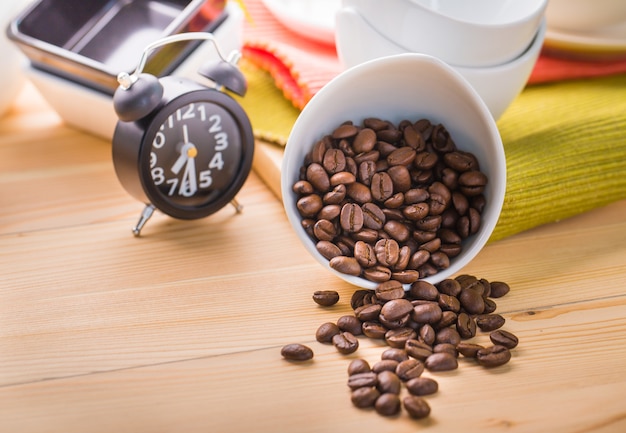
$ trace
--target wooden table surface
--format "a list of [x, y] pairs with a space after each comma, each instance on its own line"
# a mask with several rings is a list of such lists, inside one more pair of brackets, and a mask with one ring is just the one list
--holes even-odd
[[[206, 219], [184, 223], [156, 213], [138, 239], [130, 233], [143, 206], [125, 193], [114, 175], [108, 142], [67, 127], [29, 85], [12, 110], [0, 119], [0, 432], [134, 432], [434, 432], [625, 432], [626, 424], [626, 200], [488, 245], [464, 271], [479, 277], [509, 282], [512, 291], [498, 302], [498, 311], [506, 317], [506, 328], [521, 338], [509, 365], [489, 370], [465, 361], [452, 373], [424, 373], [439, 380], [440, 391], [428, 399], [433, 411], [428, 420], [414, 421], [405, 414], [390, 419], [351, 406], [345, 368], [355, 356], [377, 362], [384, 346], [363, 337], [356, 355], [346, 356], [314, 340], [318, 325], [352, 312], [348, 300], [355, 289], [318, 265], [298, 242], [273, 191], [253, 172], [238, 197], [245, 210], [237, 216], [231, 206]], [[313, 361], [301, 365], [281, 359], [280, 347], [293, 341], [308, 344], [316, 353]], [[323, 308], [311, 301], [312, 292], [323, 289], [336, 289], [342, 298], [333, 308]], [[255, 161], [256, 168], [261, 172], [263, 161]]]

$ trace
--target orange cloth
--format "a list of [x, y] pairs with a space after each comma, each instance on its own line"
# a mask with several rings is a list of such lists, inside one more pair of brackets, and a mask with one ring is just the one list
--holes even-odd
[[[260, 0], [244, 0], [248, 18], [244, 26], [244, 41], [243, 56], [261, 68], [268, 71], [283, 94], [296, 108], [301, 109], [320, 88], [342, 71], [335, 47], [312, 41], [295, 34], [277, 21]], [[614, 61], [586, 61], [557, 58], [542, 52], [528, 81], [528, 85], [572, 79], [588, 78], [626, 72], [626, 60]]]

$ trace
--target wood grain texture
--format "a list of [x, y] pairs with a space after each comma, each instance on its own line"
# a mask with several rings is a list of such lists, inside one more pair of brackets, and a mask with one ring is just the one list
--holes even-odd
[[[626, 201], [489, 244], [463, 272], [511, 284], [511, 293], [498, 300], [498, 310], [506, 319], [505, 327], [521, 339], [510, 364], [489, 371], [463, 359], [458, 370], [447, 373], [424, 373], [439, 380], [440, 392], [428, 399], [433, 411], [429, 420], [413, 421], [406, 414], [388, 419], [351, 406], [347, 385], [346, 365], [357, 355], [375, 363], [383, 349], [381, 344], [361, 337], [358, 353], [347, 357], [314, 340], [317, 326], [351, 312], [349, 300], [354, 288], [327, 272], [310, 257], [291, 230], [279, 200], [263, 181], [263, 162], [272, 156], [258, 154], [253, 172], [238, 197], [245, 210], [238, 215], [229, 206], [207, 219], [183, 222], [156, 214], [137, 239], [129, 232], [143, 207], [124, 192], [115, 178], [108, 143], [65, 127], [31, 87], [27, 87], [13, 110], [0, 120], [0, 431], [5, 432], [328, 432], [351, 431], [394, 432], [626, 432]], [[313, 361], [300, 364], [282, 360], [279, 348], [293, 342], [308, 344], [316, 352]], [[339, 291], [342, 300], [330, 309], [317, 306], [311, 299], [313, 291], [330, 288]]]

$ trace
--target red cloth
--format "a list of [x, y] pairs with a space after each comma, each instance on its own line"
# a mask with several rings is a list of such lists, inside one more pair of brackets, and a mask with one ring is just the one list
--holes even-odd
[[[337, 55], [335, 47], [315, 42], [297, 35], [279, 23], [265, 7], [261, 0], [244, 0], [248, 20], [244, 24], [244, 40], [243, 55], [250, 61], [270, 73], [278, 87], [297, 109], [301, 109], [319, 89], [342, 71]], [[542, 52], [528, 81], [528, 85], [572, 79], [579, 79], [621, 73], [626, 73], [626, 59], [617, 61], [586, 61], [557, 58]]]

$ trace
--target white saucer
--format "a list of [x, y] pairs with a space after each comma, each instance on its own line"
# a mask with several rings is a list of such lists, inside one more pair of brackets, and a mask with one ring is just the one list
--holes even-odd
[[620, 59], [626, 59], [626, 22], [621, 25], [605, 28], [592, 32], [573, 32], [549, 27], [546, 32], [545, 45], [547, 49], [564, 53], [580, 58], [615, 60]]
[[335, 13], [341, 6], [341, 0], [262, 0], [262, 2], [277, 20], [286, 27], [295, 33], [305, 38], [318, 42], [330, 45], [334, 45], [335, 41]]

